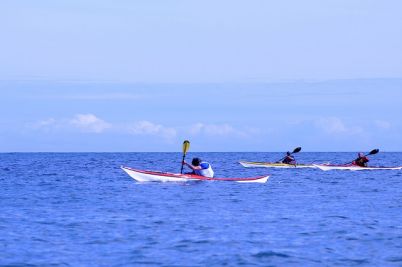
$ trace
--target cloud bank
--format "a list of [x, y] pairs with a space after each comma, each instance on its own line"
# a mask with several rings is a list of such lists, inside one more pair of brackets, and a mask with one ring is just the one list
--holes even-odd
[[257, 133], [258, 129], [249, 128], [239, 129], [227, 123], [217, 124], [207, 124], [200, 122], [191, 125], [179, 127], [166, 126], [159, 123], [146, 120], [141, 120], [133, 122], [116, 123], [112, 123], [100, 118], [93, 114], [89, 113], [87, 114], [77, 114], [70, 118], [59, 119], [51, 118], [46, 119], [30, 124], [31, 128], [47, 131], [67, 130], [88, 133], [100, 134], [109, 132], [130, 135], [137, 135], [159, 137], [163, 138], [166, 140], [172, 140], [180, 134], [184, 136], [197, 136], [234, 137], [247, 137]]

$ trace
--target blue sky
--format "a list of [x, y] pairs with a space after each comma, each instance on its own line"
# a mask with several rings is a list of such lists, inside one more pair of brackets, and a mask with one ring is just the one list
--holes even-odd
[[233, 1], [40, 1], [4, 1], [0, 3], [0, 61], [0, 151], [180, 151], [183, 139], [191, 139], [193, 151], [285, 151], [301, 145], [305, 151], [367, 151], [377, 147], [387, 151], [401, 151], [402, 47], [402, 2], [398, 1]]

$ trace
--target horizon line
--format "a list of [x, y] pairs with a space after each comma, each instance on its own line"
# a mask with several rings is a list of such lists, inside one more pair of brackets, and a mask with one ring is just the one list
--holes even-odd
[[40, 78], [42, 77], [34, 78], [24, 78], [20, 79], [14, 78], [0, 78], [0, 82], [48, 82], [71, 83], [100, 83], [123, 84], [173, 84], [183, 85], [196, 84], [258, 84], [281, 83], [316, 83], [337, 81], [374, 80], [401, 80], [402, 76], [398, 77], [371, 77], [339, 78], [324, 78], [320, 79], [314, 78], [302, 78], [286, 79], [272, 80], [262, 81], [258, 80], [252, 81], [191, 81], [193, 82], [185, 81], [158, 81], [154, 82], [150, 81], [138, 81], [116, 80], [105, 80], [83, 79], [58, 79]]
[[[25, 154], [32, 153], [86, 153], [178, 153], [182, 154], [182, 152], [180, 151], [129, 151], [131, 152], [123, 151], [16, 151], [14, 152], [0, 152], [0, 154], [10, 154], [27, 153]], [[195, 151], [191, 152], [187, 152], [187, 154], [190, 153], [286, 153], [286, 151]], [[358, 150], [354, 151], [305, 151], [297, 153], [297, 154], [304, 153], [353, 153], [360, 152], [363, 150]], [[378, 153], [401, 153], [402, 151], [381, 151]]]

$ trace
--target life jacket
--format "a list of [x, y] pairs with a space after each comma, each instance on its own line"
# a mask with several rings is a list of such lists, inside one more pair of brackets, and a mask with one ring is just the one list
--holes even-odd
[[281, 162], [286, 164], [290, 164], [294, 162], [295, 162], [295, 158], [291, 156], [288, 156]]
[[360, 157], [356, 159], [353, 163], [353, 164], [363, 167], [367, 167], [367, 162], [369, 162], [369, 159], [368, 158], [364, 156], [365, 157]]
[[213, 172], [211, 165], [207, 162], [201, 162], [200, 165], [201, 169], [194, 170], [194, 172], [197, 176], [198, 175], [206, 177], [213, 178], [214, 174], [214, 170]]

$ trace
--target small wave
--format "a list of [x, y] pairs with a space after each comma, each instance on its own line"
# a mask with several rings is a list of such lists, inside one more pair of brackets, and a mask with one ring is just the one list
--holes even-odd
[[271, 251], [262, 251], [264, 252], [259, 252], [253, 255], [254, 257], [259, 258], [275, 257], [288, 258], [290, 257], [290, 255], [283, 253]]
[[346, 237], [345, 240], [351, 241], [355, 241], [359, 240], [359, 238], [353, 237]]
[[359, 265], [362, 264], [369, 264], [370, 262], [369, 260], [365, 259], [343, 259], [340, 261], [345, 262], [346, 262], [346, 265], [355, 264]]
[[45, 173], [40, 175], [44, 176], [55, 176], [59, 174], [56, 173]]
[[325, 218], [332, 218], [345, 219], [349, 219], [349, 217], [338, 215], [333, 215], [329, 216], [325, 216]]
[[25, 263], [10, 263], [12, 264], [2, 265], [0, 266], [11, 267], [39, 267], [43, 265], [30, 264], [28, 263], [29, 264]]
[[402, 257], [400, 256], [398, 257], [390, 257], [386, 259], [386, 261], [394, 263], [401, 262], [402, 262]]

